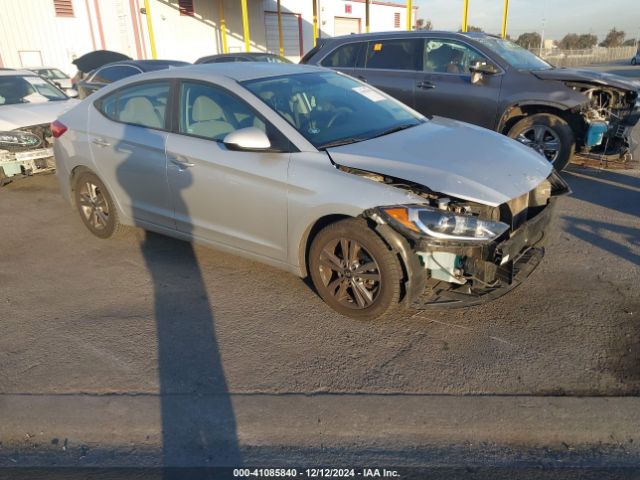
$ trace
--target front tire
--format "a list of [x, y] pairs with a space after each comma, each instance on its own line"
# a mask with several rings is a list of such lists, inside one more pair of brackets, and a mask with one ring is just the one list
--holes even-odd
[[575, 152], [575, 139], [572, 129], [565, 120], [553, 114], [539, 113], [524, 118], [515, 123], [508, 132], [508, 136], [535, 150], [546, 158], [554, 167], [558, 171], [563, 170], [569, 162]]
[[327, 226], [317, 234], [312, 243], [309, 255], [309, 266], [311, 278], [318, 293], [327, 304], [340, 314], [362, 320], [370, 320], [388, 315], [398, 308], [402, 281], [402, 270], [397, 256], [393, 254], [379, 236], [372, 231], [363, 219], [346, 219]]
[[124, 228], [118, 221], [116, 209], [112, 198], [103, 182], [94, 174], [88, 172], [80, 174], [75, 183], [74, 195], [76, 207], [84, 224], [95, 236], [105, 239], [113, 236], [121, 232]]
[[637, 63], [637, 61], [635, 57], [631, 59], [631, 65], [636, 65]]

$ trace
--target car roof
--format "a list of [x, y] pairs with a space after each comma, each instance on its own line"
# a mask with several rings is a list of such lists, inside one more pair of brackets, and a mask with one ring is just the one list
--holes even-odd
[[0, 70], [0, 76], [36, 76], [38, 75], [34, 72], [30, 70], [23, 69], [15, 70], [8, 69], [6, 70]]
[[401, 31], [390, 31], [353, 34], [331, 37], [325, 40], [331, 41], [354, 40], [358, 39], [367, 40], [386, 38], [414, 36], [419, 37], [427, 36], [440, 37], [448, 37], [455, 36], [477, 38], [491, 36], [483, 32], [463, 32], [441, 31], [421, 30], [405, 31], [399, 30]]
[[97, 68], [101, 68], [109, 66], [126, 65], [136, 66], [137, 67], [144, 71], [151, 71], [170, 67], [171, 66], [181, 66], [192, 65], [187, 62], [174, 60], [124, 60], [122, 61], [112, 62]]
[[[239, 82], [256, 79], [308, 73], [317, 72], [334, 72], [326, 68], [309, 65], [292, 64], [259, 62], [231, 62], [229, 63], [219, 63], [191, 65], [180, 68], [180, 77], [188, 77], [192, 74], [197, 77], [209, 75], [226, 77]], [[147, 74], [149, 78], [175, 77], [175, 70], [163, 70]]]

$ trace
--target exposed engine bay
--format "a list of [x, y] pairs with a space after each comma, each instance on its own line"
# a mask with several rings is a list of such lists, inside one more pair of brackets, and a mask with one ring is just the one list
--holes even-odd
[[[388, 176], [343, 166], [336, 165], [340, 170], [408, 191], [425, 199], [425, 204], [440, 211], [491, 221], [500, 221], [510, 228], [492, 242], [470, 242], [436, 239], [404, 230], [387, 217], [379, 208], [364, 212], [364, 216], [376, 222], [375, 228], [390, 245], [398, 250], [411, 274], [414, 285], [406, 285], [407, 301], [414, 308], [446, 308], [467, 306], [487, 301], [502, 295], [516, 286], [533, 271], [545, 254], [541, 244], [545, 236], [544, 232], [552, 214], [555, 197], [569, 192], [568, 185], [554, 172], [531, 191], [495, 207], [459, 199], [432, 191], [426, 187]], [[401, 241], [393, 230], [403, 232]]]
[[[630, 132], [640, 118], [640, 98], [638, 92], [608, 86], [577, 82], [565, 82], [566, 86], [573, 90], [581, 93], [588, 98], [588, 102], [580, 108], [580, 113], [585, 123], [583, 135], [582, 142], [578, 144], [582, 153], [605, 156], [614, 155], [625, 161], [631, 161], [631, 151], [629, 142]], [[605, 132], [599, 143], [587, 138], [589, 126], [599, 122], [606, 124]]]

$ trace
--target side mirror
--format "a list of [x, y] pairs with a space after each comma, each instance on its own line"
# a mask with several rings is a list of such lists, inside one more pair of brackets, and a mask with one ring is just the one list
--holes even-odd
[[487, 62], [479, 61], [472, 64], [469, 68], [471, 75], [471, 83], [474, 84], [479, 83], [482, 79], [484, 75], [492, 75], [498, 73], [498, 70], [496, 66]]
[[256, 127], [247, 127], [232, 132], [225, 136], [223, 142], [227, 148], [231, 150], [250, 151], [263, 151], [271, 149], [271, 144], [268, 137], [263, 131]]
[[75, 98], [78, 97], [78, 93], [77, 90], [73, 89], [67, 89], [65, 92], [67, 96], [71, 98]]

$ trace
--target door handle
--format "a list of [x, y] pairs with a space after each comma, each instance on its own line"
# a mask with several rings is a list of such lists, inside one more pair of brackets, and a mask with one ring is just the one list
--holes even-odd
[[111, 145], [110, 143], [105, 140], [101, 138], [94, 138], [93, 140], [92, 138], [92, 143], [98, 146], [103, 147], [107, 147]]
[[416, 86], [421, 89], [435, 89], [436, 87], [436, 85], [428, 81], [420, 81]]
[[367, 78], [361, 75], [358, 75], [356, 78], [361, 81], [366, 82], [364, 83], [368, 83], [367, 79], [365, 79]]
[[189, 161], [183, 157], [179, 156], [177, 156], [169, 155], [168, 158], [170, 162], [177, 166], [181, 169], [184, 169], [195, 166], [195, 163]]

